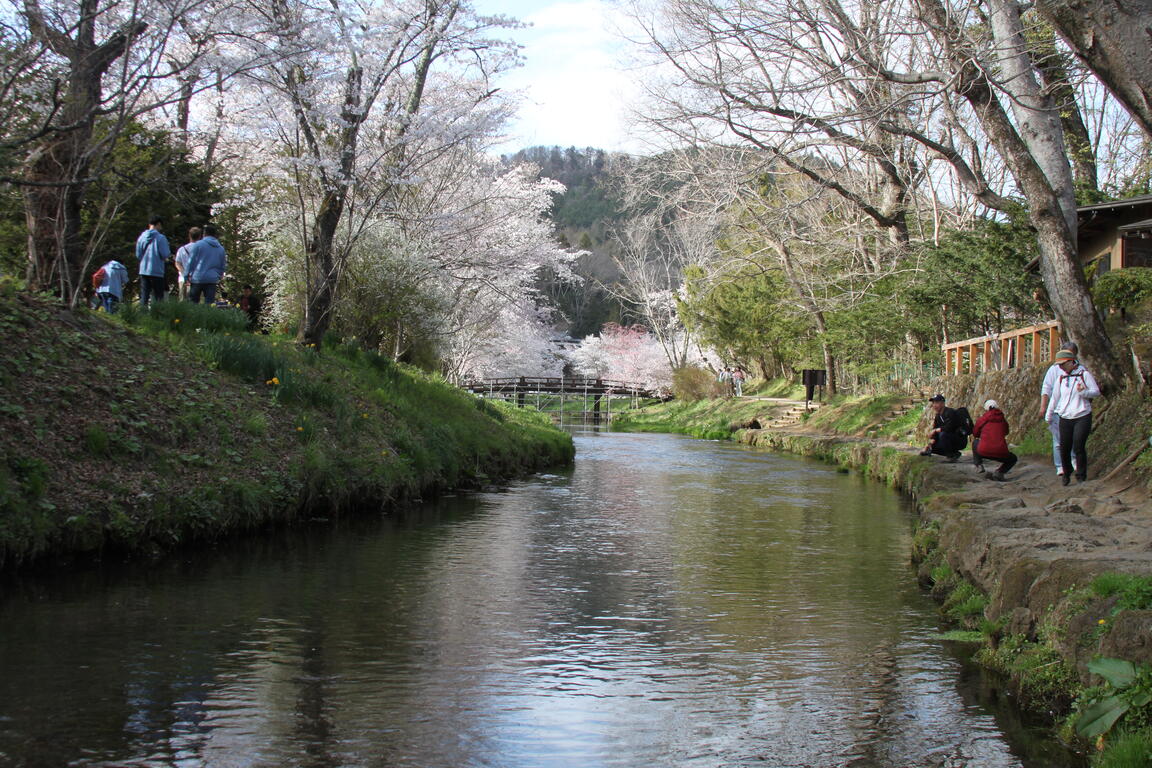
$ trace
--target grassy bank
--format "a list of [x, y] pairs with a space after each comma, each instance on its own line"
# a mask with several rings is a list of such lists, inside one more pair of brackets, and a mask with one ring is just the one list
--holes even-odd
[[572, 441], [540, 414], [474, 398], [430, 375], [352, 346], [303, 349], [288, 339], [248, 334], [241, 313], [169, 301], [146, 313], [128, 305], [119, 317], [65, 310], [20, 292], [0, 296], [0, 386], [6, 394], [0, 408], [5, 428], [0, 434], [0, 567], [13, 567], [32, 560], [111, 552], [140, 554], [272, 523], [381, 507], [440, 489], [481, 484], [572, 460]]

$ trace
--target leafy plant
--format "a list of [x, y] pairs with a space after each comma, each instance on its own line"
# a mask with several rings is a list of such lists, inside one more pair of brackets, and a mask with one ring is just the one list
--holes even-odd
[[1125, 269], [1110, 272], [1097, 278], [1093, 290], [1094, 297], [1098, 305], [1122, 311], [1152, 296], [1152, 268], [1142, 267], [1130, 267]]
[[1137, 666], [1128, 661], [1114, 658], [1097, 658], [1088, 663], [1088, 670], [1104, 678], [1109, 687], [1088, 701], [1076, 722], [1076, 731], [1082, 736], [1091, 739], [1108, 733], [1115, 724], [1130, 711], [1147, 707], [1152, 701], [1152, 666], [1146, 665]]

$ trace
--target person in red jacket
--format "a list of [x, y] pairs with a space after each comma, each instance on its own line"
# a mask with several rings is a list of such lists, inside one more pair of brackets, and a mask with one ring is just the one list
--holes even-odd
[[1009, 426], [1002, 411], [995, 400], [990, 399], [984, 403], [985, 413], [976, 421], [973, 431], [973, 459], [978, 472], [984, 473], [983, 459], [995, 459], [1001, 462], [1000, 467], [988, 476], [990, 480], [1003, 481], [1005, 474], [1018, 462], [1018, 457], [1010, 451], [1006, 438], [1009, 431]]

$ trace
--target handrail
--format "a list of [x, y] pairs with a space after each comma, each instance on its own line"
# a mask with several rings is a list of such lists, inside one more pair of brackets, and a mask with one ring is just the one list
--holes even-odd
[[[1049, 361], [1059, 349], [1060, 339], [1060, 322], [1054, 320], [1004, 332], [971, 338], [942, 345], [944, 360], [944, 370], [947, 375], [972, 374], [997, 369], [1005, 369], [1017, 367], [1029, 362], [1034, 365]], [[1020, 343], [1025, 337], [1029, 337], [1027, 345]]]

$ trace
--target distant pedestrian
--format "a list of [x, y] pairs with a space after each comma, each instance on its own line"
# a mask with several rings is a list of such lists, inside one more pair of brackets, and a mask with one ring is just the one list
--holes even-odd
[[128, 269], [121, 263], [114, 259], [107, 262], [93, 274], [92, 283], [101, 305], [108, 314], [116, 313], [123, 298], [123, 290], [129, 280]]
[[736, 397], [742, 397], [742, 391], [746, 376], [742, 368], [738, 367], [734, 369], [732, 374], [733, 388]]
[[995, 459], [1001, 462], [999, 469], [987, 476], [992, 480], [1000, 481], [1018, 461], [1018, 457], [1010, 451], [1006, 437], [1009, 431], [1009, 425], [997, 402], [990, 399], [984, 403], [985, 411], [976, 422], [973, 429], [973, 459], [978, 472], [984, 473], [983, 459]]
[[926, 456], [935, 454], [945, 456], [953, 463], [961, 457], [961, 451], [967, 446], [967, 439], [962, 430], [962, 420], [956, 410], [946, 407], [944, 394], [937, 394], [929, 399], [930, 404], [935, 413], [932, 429], [927, 446], [919, 455]]
[[[1055, 387], [1062, 373], [1059, 363], [1053, 362], [1045, 374], [1041, 390], [1041, 413], [1046, 422], [1051, 435], [1053, 461], [1057, 476], [1063, 475], [1060, 446], [1059, 419], [1048, 407]], [[1074, 342], [1068, 341], [1062, 344], [1060, 351], [1070, 351], [1074, 357], [1078, 355], [1078, 345]], [[1076, 468], [1074, 463], [1073, 470]]]
[[140, 297], [142, 306], [149, 306], [152, 300], [161, 301], [165, 298], [166, 288], [165, 272], [166, 264], [171, 254], [168, 240], [162, 233], [163, 217], [153, 216], [149, 221], [149, 226], [138, 238], [135, 251], [140, 279]]
[[187, 279], [189, 283], [188, 300], [194, 303], [199, 303], [202, 297], [207, 305], [215, 304], [217, 287], [225, 273], [227, 265], [227, 257], [224, 249], [218, 239], [218, 230], [213, 224], [206, 224], [203, 229], [203, 237], [198, 241], [190, 245]]
[[178, 274], [178, 296], [182, 300], [187, 298], [189, 283], [187, 279], [187, 266], [191, 251], [190, 246], [201, 239], [204, 231], [199, 227], [191, 227], [188, 231], [188, 242], [178, 249], [174, 259]]
[[1091, 429], [1092, 415], [1092, 400], [1100, 396], [1099, 386], [1090, 372], [1081, 365], [1072, 350], [1060, 350], [1054, 360], [1061, 371], [1047, 404], [1046, 421], [1052, 414], [1058, 418], [1062, 485], [1068, 485], [1073, 470], [1078, 481], [1083, 483], [1087, 478], [1087, 461], [1086, 442]]
[[718, 381], [720, 383], [722, 395], [726, 397], [731, 397], [733, 390], [733, 375], [730, 367], [726, 366], [719, 372]]

